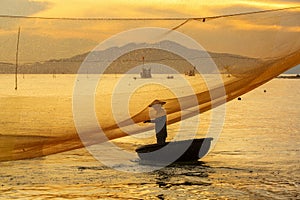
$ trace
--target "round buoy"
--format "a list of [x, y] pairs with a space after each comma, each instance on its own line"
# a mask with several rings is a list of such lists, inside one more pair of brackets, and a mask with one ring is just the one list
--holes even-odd
[[266, 93], [266, 90], [264, 90], [264, 93]]

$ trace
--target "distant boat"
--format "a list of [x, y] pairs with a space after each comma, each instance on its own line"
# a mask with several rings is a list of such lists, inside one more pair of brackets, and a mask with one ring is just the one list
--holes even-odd
[[211, 142], [214, 138], [202, 138], [200, 139], [188, 140], [172, 142], [168, 142], [162, 145], [157, 144], [153, 144], [142, 146], [136, 149], [138, 155], [141, 160], [141, 164], [148, 164], [153, 165], [166, 164], [164, 163], [171, 164], [177, 162], [191, 162], [199, 160], [207, 154], [210, 148]]
[[141, 78], [152, 78], [151, 72], [151, 68], [147, 68], [143, 67], [141, 72], [140, 73]]
[[195, 76], [195, 66], [193, 69], [186, 72], [185, 71], [185, 75], [191, 76]]

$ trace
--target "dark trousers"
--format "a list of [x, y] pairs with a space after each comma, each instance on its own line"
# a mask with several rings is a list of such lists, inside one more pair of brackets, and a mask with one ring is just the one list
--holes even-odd
[[167, 135], [164, 133], [158, 133], [157, 135], [156, 133], [157, 144], [161, 145], [164, 144], [165, 144], [166, 139]]

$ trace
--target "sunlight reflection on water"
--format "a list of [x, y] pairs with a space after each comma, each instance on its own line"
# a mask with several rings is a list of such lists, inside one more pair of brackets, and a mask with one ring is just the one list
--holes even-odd
[[[299, 199], [300, 162], [299, 157], [300, 136], [299, 132], [300, 128], [299, 120], [300, 112], [300, 80], [275, 79], [270, 82], [243, 96], [241, 101], [234, 100], [228, 103], [226, 119], [223, 131], [215, 147], [206, 158], [196, 163], [180, 165], [174, 165], [149, 173], [134, 174], [117, 171], [103, 165], [96, 160], [84, 149], [80, 149], [36, 159], [5, 162], [0, 163], [0, 175], [1, 179], [0, 194], [0, 199], [45, 199], [49, 198], [74, 199], [78, 198], [111, 199], [197, 199], [201, 198], [216, 199]], [[128, 150], [133, 150], [141, 144], [134, 138], [123, 138], [115, 141], [117, 145]], [[5, 88], [0, 87], [0, 98], [7, 94]], [[144, 143], [154, 142], [154, 137], [144, 140]], [[125, 167], [131, 167], [130, 163], [119, 163]], [[176, 123], [168, 130], [176, 130]], [[56, 91], [44, 91], [46, 95]], [[27, 92], [20, 89], [18, 94]], [[14, 90], [8, 95], [15, 95]], [[209, 117], [209, 112], [202, 115]], [[203, 123], [208, 123], [202, 117]], [[67, 91], [72, 92], [71, 86]], [[29, 95], [36, 95], [28, 92]], [[266, 89], [266, 94], [262, 91]]]

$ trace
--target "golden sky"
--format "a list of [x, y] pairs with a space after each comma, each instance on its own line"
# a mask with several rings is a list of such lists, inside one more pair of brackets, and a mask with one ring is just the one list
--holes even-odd
[[35, 15], [52, 17], [50, 16], [71, 17], [170, 17], [193, 16], [209, 16], [209, 15], [248, 11], [262, 9], [269, 9], [295, 6], [297, 1], [287, 1], [265, 0], [260, 1], [244, 0], [169, 0], [111, 0], [107, 1], [95, 0], [70, 0], [66, 1], [58, 0], [36, 0], [48, 5], [45, 10], [35, 13]]
[[[16, 15], [49, 17], [102, 18], [159, 18], [168, 17], [172, 18], [181, 17], [202, 17], [255, 11], [269, 9], [275, 9], [287, 7], [299, 6], [298, 0], [218, 0], [111, 0], [107, 1], [97, 0], [0, 0], [0, 15]], [[22, 52], [21, 61], [28, 62], [39, 61], [55, 58], [69, 57], [89, 51], [102, 41], [120, 32], [135, 28], [144, 27], [162, 27], [172, 29], [185, 21], [82, 21], [10, 19], [4, 18], [0, 18], [0, 39], [3, 43], [0, 47], [0, 61], [9, 61], [14, 60], [16, 38], [18, 27], [21, 27], [20, 54]], [[239, 18], [227, 20], [218, 20], [207, 23], [203, 23], [192, 21], [180, 28], [178, 30], [197, 40], [204, 46], [215, 51], [236, 53], [252, 55], [263, 50], [260, 46], [262, 35], [269, 35], [270, 43], [277, 39], [281, 44], [273, 44], [284, 46], [284, 48], [291, 48], [287, 44], [281, 45], [282, 36], [291, 38], [300, 32], [299, 23], [286, 20], [281, 20], [280, 15], [277, 21], [268, 15], [266, 20], [273, 20], [276, 24], [266, 21], [262, 24], [260, 19], [257, 15], [256, 18]], [[242, 44], [246, 41], [252, 43], [253, 49], [248, 51]], [[247, 37], [251, 31], [252, 38]], [[235, 37], [231, 36], [234, 31]], [[288, 32], [292, 34], [284, 34]]]
[[240, 12], [267, 9], [287, 7], [299, 5], [298, 0], [110, 0], [106, 1], [100, 0], [1, 0], [0, 5], [0, 14], [27, 15], [54, 17], [170, 17], [193, 16], [203, 16], [236, 12]]

